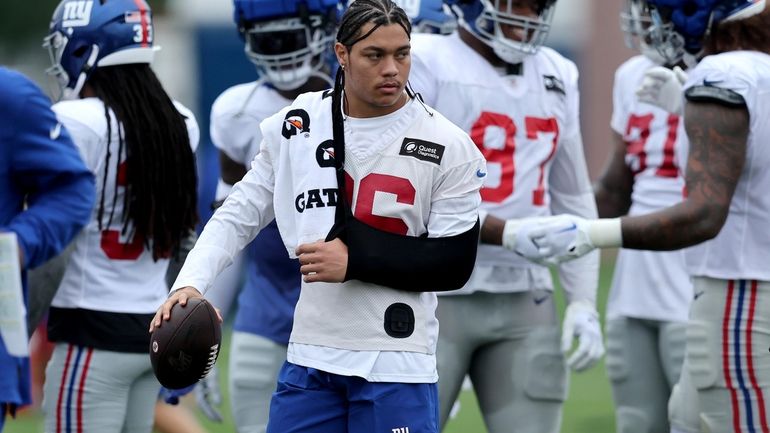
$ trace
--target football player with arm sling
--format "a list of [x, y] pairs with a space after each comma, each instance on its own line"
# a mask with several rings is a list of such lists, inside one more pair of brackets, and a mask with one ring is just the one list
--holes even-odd
[[[356, 0], [343, 15], [334, 50], [341, 67], [334, 92], [305, 92], [286, 108], [262, 122], [263, 144], [249, 171], [209, 221], [174, 284], [175, 291], [158, 310], [152, 328], [168, 318], [171, 306], [207, 290], [216, 275], [274, 216], [289, 254], [299, 258], [304, 276], [287, 354], [271, 404], [268, 432], [377, 431], [405, 430], [437, 432], [435, 348], [438, 322], [435, 318], [436, 291], [460, 287], [468, 277], [477, 246], [480, 179], [474, 173], [485, 171], [483, 158], [467, 136], [440, 114], [411, 97], [405, 90], [410, 66], [410, 25], [407, 15], [390, 0]], [[356, 265], [351, 254], [369, 254], [370, 246], [357, 227], [339, 224], [345, 210], [334, 209], [343, 193], [356, 219], [390, 233], [416, 239], [398, 239], [396, 252], [403, 255], [399, 261], [386, 259], [386, 253], [371, 249], [384, 260], [383, 266], [399, 278], [386, 277], [369, 263]], [[339, 165], [316, 155], [335, 151], [335, 125], [345, 130], [344, 191], [336, 173]], [[459, 245], [464, 250], [430, 261], [417, 256], [438, 254], [432, 238], [447, 238], [447, 245]], [[446, 261], [460, 269], [435, 283], [418, 273], [437, 275], [446, 271]]]

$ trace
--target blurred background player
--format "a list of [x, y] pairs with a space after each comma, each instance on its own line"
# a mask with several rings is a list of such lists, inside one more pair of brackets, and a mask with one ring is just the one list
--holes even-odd
[[474, 274], [463, 289], [441, 295], [437, 314], [441, 325], [437, 355], [438, 359], [441, 426], [445, 424], [465, 377], [469, 373], [489, 432], [558, 432], [569, 378], [564, 359], [576, 336], [580, 344], [565, 362], [577, 372], [588, 368], [600, 359], [604, 351], [596, 306], [599, 254], [559, 268], [560, 279], [567, 294], [568, 306], [560, 338], [550, 271], [545, 267], [533, 264], [500, 246], [506, 219], [572, 213], [591, 218], [597, 214], [583, 152], [579, 120], [578, 72], [574, 64], [553, 50], [542, 46], [549, 30], [556, 0], [446, 0], [460, 23], [457, 32], [449, 36], [417, 35], [413, 38], [413, 88], [431, 105], [468, 133], [487, 159], [489, 173], [475, 173], [486, 180], [482, 191], [482, 242], [496, 245], [480, 245]]
[[[288, 105], [301, 93], [324, 90], [334, 86], [331, 76], [334, 57], [331, 49], [341, 8], [337, 0], [235, 0], [234, 5], [234, 19], [245, 44], [245, 54], [256, 66], [260, 78], [254, 82], [233, 86], [222, 93], [213, 104], [211, 118], [211, 140], [219, 150], [221, 178], [217, 190], [217, 200], [221, 203], [234, 185], [244, 176], [258, 152], [262, 137], [259, 125], [263, 120]], [[228, 384], [233, 419], [239, 433], [260, 433], [265, 431], [270, 400], [275, 387], [278, 372], [285, 361], [295, 306], [299, 296], [301, 276], [298, 261], [289, 258], [274, 220], [263, 229], [247, 249], [242, 262], [245, 269], [245, 278], [238, 300], [230, 351]], [[198, 404], [210, 419], [221, 422], [218, 406], [221, 399], [216, 373], [207, 376], [196, 388]], [[218, 278], [217, 288], [222, 288], [206, 295], [225, 317], [241, 282], [228, 274]]]
[[[691, 70], [684, 86], [684, 121], [690, 148], [686, 172], [687, 196], [681, 203], [644, 216], [597, 220], [564, 216], [561, 220], [520, 230], [516, 237], [521, 241], [535, 240], [529, 257], [547, 256], [552, 263], [570, 259], [599, 247], [665, 250], [694, 246], [685, 251], [686, 266], [693, 279], [694, 296], [687, 326], [686, 355], [680, 379], [673, 391], [669, 406], [672, 432], [767, 432], [770, 428], [767, 417], [770, 385], [770, 360], [766, 351], [770, 343], [770, 233], [766, 229], [770, 223], [768, 195], [770, 173], [765, 169], [770, 163], [770, 125], [767, 121], [770, 95], [766, 90], [770, 75], [770, 14], [764, 1], [717, 0], [695, 4], [684, 0], [648, 0], [654, 25], [650, 39], [661, 52], [706, 56]], [[678, 75], [672, 71], [655, 86], [648, 87], [646, 97], [657, 95], [663, 106], [671, 99], [664, 89], [680, 87]], [[677, 31], [673, 37], [665, 32], [669, 25]]]
[[[88, 221], [95, 199], [94, 176], [85, 165], [72, 142], [68, 131], [56, 118], [50, 108], [51, 102], [31, 80], [17, 72], [0, 67], [0, 191], [0, 232], [15, 232], [19, 253], [19, 264], [25, 301], [28, 297], [26, 286], [26, 271], [41, 264], [62, 251]], [[2, 431], [6, 414], [14, 415], [17, 407], [32, 403], [30, 385], [30, 367], [28, 357], [11, 356], [5, 343], [0, 337], [0, 431]]]
[[170, 258], [196, 225], [196, 175], [193, 152], [198, 140], [197, 124], [191, 112], [169, 98], [149, 65], [154, 57], [152, 13], [143, 0], [114, 0], [87, 2], [65, 0], [56, 8], [44, 46], [48, 48], [53, 64], [48, 71], [58, 82], [65, 100], [53, 106], [59, 120], [68, 128], [87, 165], [96, 176], [97, 202], [89, 223], [76, 239], [74, 249], [51, 307], [48, 322], [49, 339], [57, 344], [46, 371], [43, 408], [46, 416], [46, 431], [81, 430], [107, 432], [150, 432], [153, 422], [153, 410], [160, 387], [147, 356], [149, 336], [145, 330], [158, 304], [167, 298], [166, 273]]
[[447, 11], [444, 5], [444, 0], [396, 0], [395, 3], [404, 10], [411, 22], [413, 27], [413, 32], [422, 33], [427, 33], [450, 34], [457, 28], [457, 22], [454, 16]]
[[[683, 251], [659, 252], [621, 249], [618, 254], [608, 301], [606, 329], [607, 345], [606, 368], [612, 387], [618, 433], [648, 433], [669, 431], [667, 403], [672, 388], [678, 381], [684, 356], [686, 323], [692, 295], [692, 285], [685, 268]], [[626, 6], [621, 15], [621, 24], [629, 48], [638, 49], [641, 54], [631, 58], [618, 68], [613, 88], [612, 153], [594, 187], [599, 216], [605, 218], [649, 213], [683, 201], [684, 182], [679, 156], [686, 153], [686, 136], [680, 116], [639, 101], [635, 92], [643, 82], [645, 73], [656, 66], [674, 67], [681, 59], [666, 59], [651, 44], [650, 28], [652, 24], [646, 0], [626, 0]]]

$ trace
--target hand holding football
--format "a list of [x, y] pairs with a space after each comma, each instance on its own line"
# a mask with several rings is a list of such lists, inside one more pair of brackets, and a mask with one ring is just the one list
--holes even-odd
[[218, 356], [221, 340], [221, 327], [217, 312], [209, 302], [202, 298], [190, 298], [183, 307], [179, 302], [173, 305], [169, 319], [153, 330], [150, 340], [150, 356], [153, 370], [160, 383], [166, 388], [177, 389], [189, 386], [206, 376], [215, 363]]

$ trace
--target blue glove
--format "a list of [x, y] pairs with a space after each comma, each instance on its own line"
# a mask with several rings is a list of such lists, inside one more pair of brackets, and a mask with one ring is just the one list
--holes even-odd
[[169, 389], [162, 386], [159, 393], [159, 398], [163, 399], [165, 403], [172, 405], [177, 405], [179, 402], [179, 398], [191, 392], [194, 388], [195, 384], [188, 387], [180, 389]]

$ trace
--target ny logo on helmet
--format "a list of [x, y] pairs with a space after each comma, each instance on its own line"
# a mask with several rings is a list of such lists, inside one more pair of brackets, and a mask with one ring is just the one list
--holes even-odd
[[87, 26], [90, 22], [91, 11], [93, 6], [93, 0], [78, 0], [76, 1], [71, 1], [63, 5], [64, 7], [62, 19], [62, 27], [76, 27]]

